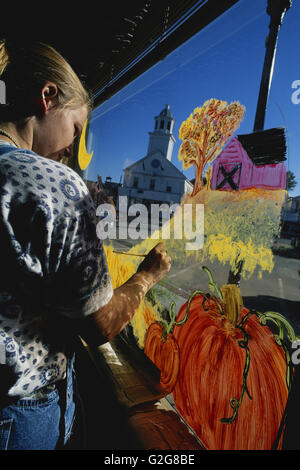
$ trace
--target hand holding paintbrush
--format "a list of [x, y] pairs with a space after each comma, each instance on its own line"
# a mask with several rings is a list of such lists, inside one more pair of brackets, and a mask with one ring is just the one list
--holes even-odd
[[138, 267], [137, 272], [141, 272], [144, 271], [148, 273], [153, 275], [154, 279], [154, 283], [158, 282], [159, 280], [163, 278], [166, 273], [170, 270], [171, 266], [171, 259], [166, 250], [163, 242], [159, 242], [148, 254], [141, 254], [124, 252], [120, 252], [115, 250], [114, 253], [125, 255], [143, 257], [144, 259]]

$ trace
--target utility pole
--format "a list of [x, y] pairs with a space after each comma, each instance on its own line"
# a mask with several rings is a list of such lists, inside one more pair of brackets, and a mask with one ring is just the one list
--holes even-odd
[[268, 0], [267, 13], [270, 17], [269, 34], [266, 40], [266, 51], [261, 80], [259, 95], [256, 112], [254, 127], [254, 131], [264, 130], [264, 125], [267, 102], [272, 80], [276, 51], [276, 49], [279, 31], [282, 24], [283, 18], [286, 12], [291, 6], [291, 0]]
[[[267, 7], [267, 14], [270, 16], [269, 33], [266, 39], [266, 49], [261, 81], [259, 94], [253, 131], [263, 131], [264, 126], [268, 97], [271, 85], [274, 67], [277, 43], [279, 31], [282, 23], [285, 12], [292, 6], [291, 0], [268, 0]], [[237, 262], [235, 272], [230, 269], [228, 280], [228, 284], [233, 284], [240, 285], [241, 273], [244, 263], [243, 260]]]

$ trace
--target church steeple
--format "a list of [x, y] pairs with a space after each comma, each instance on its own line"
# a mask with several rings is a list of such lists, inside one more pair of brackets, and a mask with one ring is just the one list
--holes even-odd
[[148, 133], [150, 134], [147, 156], [157, 151], [161, 152], [167, 159], [171, 161], [172, 154], [173, 148], [175, 141], [173, 134], [173, 129], [175, 121], [171, 113], [169, 104], [166, 104], [165, 108], [162, 110], [158, 116], [155, 116], [155, 127], [153, 131]]

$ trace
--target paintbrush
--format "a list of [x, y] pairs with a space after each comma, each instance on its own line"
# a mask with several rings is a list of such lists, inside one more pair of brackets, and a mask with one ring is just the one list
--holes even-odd
[[119, 254], [134, 256], [142, 257], [146, 257], [146, 254], [138, 254], [125, 252], [117, 251], [114, 250], [113, 252]]

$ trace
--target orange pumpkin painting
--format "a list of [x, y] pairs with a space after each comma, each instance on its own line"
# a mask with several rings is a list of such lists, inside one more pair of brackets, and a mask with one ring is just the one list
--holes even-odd
[[180, 352], [180, 368], [176, 384], [173, 391], [173, 397], [178, 411], [194, 430], [204, 445], [209, 450], [264, 450], [271, 449], [278, 432], [288, 396], [286, 355], [281, 345], [281, 335], [275, 336], [265, 324], [267, 319], [272, 319], [278, 326], [280, 315], [273, 312], [262, 314], [249, 310], [243, 306], [238, 286], [227, 284], [220, 289], [220, 298], [196, 291], [180, 309], [177, 316], [177, 323], [188, 316], [188, 320], [183, 325], [174, 327], [173, 336], [177, 342]]
[[170, 322], [163, 320], [159, 322], [152, 323], [148, 329], [146, 334], [145, 341], [144, 352], [158, 368], [161, 372], [160, 379], [160, 384], [169, 394], [173, 389], [176, 384], [180, 367], [180, 354], [177, 342], [172, 333], [172, 331], [175, 326], [179, 327], [185, 323], [188, 317], [184, 316], [179, 323], [176, 319], [176, 314], [174, 309], [175, 303], [171, 302], [169, 310]]
[[172, 335], [168, 335], [164, 341], [163, 336], [163, 326], [157, 322], [151, 325], [148, 330], [146, 335], [144, 352], [161, 371], [160, 382], [161, 386], [169, 392], [172, 391], [176, 383], [179, 371], [179, 348], [177, 342]]

